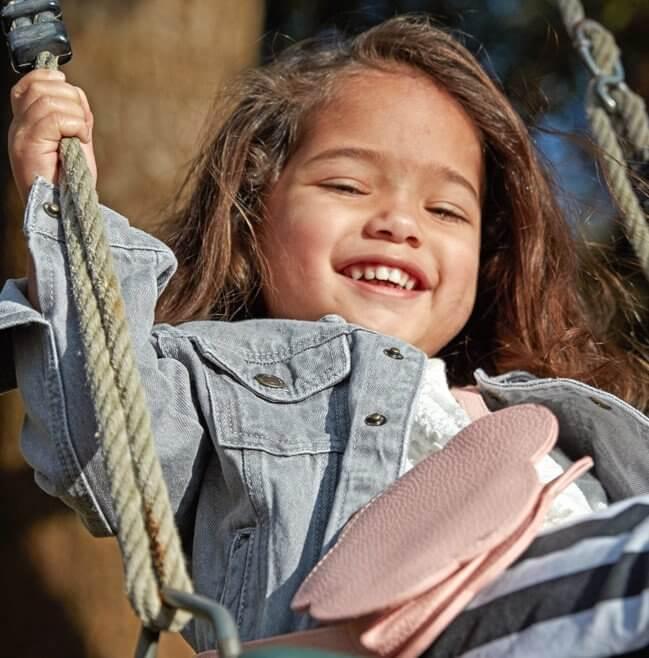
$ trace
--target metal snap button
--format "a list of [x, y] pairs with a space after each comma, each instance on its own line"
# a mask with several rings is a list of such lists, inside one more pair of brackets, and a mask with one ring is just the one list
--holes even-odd
[[287, 388], [286, 382], [280, 378], [276, 376], [270, 374], [262, 373], [256, 374], [254, 378], [258, 383], [265, 387], [278, 389], [283, 388]]
[[61, 212], [59, 204], [55, 202], [45, 202], [42, 207], [45, 212], [50, 216], [54, 218], [60, 218]]
[[379, 413], [374, 413], [369, 415], [365, 419], [365, 423], [370, 426], [381, 426], [387, 422], [387, 418], [383, 415]]
[[400, 360], [404, 358], [404, 357], [399, 348], [395, 347], [391, 347], [383, 350], [384, 354], [389, 357], [396, 360]]

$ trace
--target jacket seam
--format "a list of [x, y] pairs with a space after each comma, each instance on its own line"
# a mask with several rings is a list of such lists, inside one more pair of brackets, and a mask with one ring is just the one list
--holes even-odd
[[287, 457], [303, 455], [330, 454], [339, 454], [343, 452], [345, 447], [343, 442], [336, 441], [332, 441], [320, 448], [314, 447], [316, 441], [302, 443], [290, 446], [290, 449], [285, 450], [275, 449], [271, 446], [264, 446], [265, 440], [272, 436], [271, 434], [266, 435], [257, 433], [240, 432], [235, 434], [235, 436], [241, 436], [260, 441], [259, 445], [255, 443], [239, 444], [230, 442], [220, 443], [221, 447], [228, 449], [245, 450], [250, 450], [282, 457]]
[[[131, 243], [124, 243], [108, 240], [109, 247], [122, 250], [128, 252], [135, 252], [154, 253], [158, 255], [167, 255], [166, 251], [157, 247], [140, 245], [134, 245]], [[65, 244], [64, 239], [54, 235], [45, 229], [33, 227], [28, 228], [29, 235], [37, 235], [43, 237], [61, 244]]]
[[[342, 330], [335, 334], [327, 336], [318, 335], [316, 339], [307, 338], [294, 342], [294, 349], [285, 348], [275, 351], [257, 352], [249, 350], [234, 350], [230, 347], [222, 346], [228, 351], [239, 355], [247, 364], [256, 365], [271, 365], [296, 356], [311, 349], [320, 347], [351, 332], [348, 330]], [[217, 352], [219, 343], [208, 343], [196, 333], [192, 333], [182, 330], [176, 331], [169, 331], [168, 336], [178, 335], [203, 346], [202, 352], [206, 353], [218, 360]]]
[[[49, 373], [44, 373], [44, 379], [47, 383], [48, 409], [48, 416], [53, 421], [51, 425], [55, 431], [55, 435], [50, 437], [54, 444], [59, 461], [63, 468], [65, 476], [64, 488], [69, 490], [71, 494], [76, 496], [88, 503], [97, 514], [103, 527], [110, 532], [114, 532], [103, 510], [99, 504], [89, 484], [85, 470], [81, 466], [79, 459], [71, 439], [70, 430], [67, 418], [67, 397], [61, 379], [61, 374], [58, 365], [58, 348], [53, 332], [48, 328], [47, 333], [46, 363]], [[46, 296], [47, 308], [52, 309], [54, 302], [54, 267], [52, 261], [52, 257], [49, 253], [45, 258], [47, 266], [47, 280]], [[63, 441], [67, 442], [67, 448], [63, 445]]]
[[[351, 484], [351, 478], [355, 476], [353, 471], [347, 473], [343, 481], [338, 483], [338, 487], [343, 486], [340, 499], [340, 504], [337, 511], [335, 523], [337, 528], [341, 528], [346, 520], [343, 516], [347, 511], [347, 501]], [[347, 445], [347, 449], [345, 453], [345, 458], [351, 461], [355, 452], [356, 452], [359, 439], [359, 430], [358, 423], [362, 422], [359, 418], [364, 414], [360, 413], [356, 426], [350, 427], [350, 436]], [[358, 400], [365, 403], [367, 395], [367, 390], [370, 377], [364, 377], [362, 383], [362, 391], [359, 391]]]
[[501, 391], [517, 391], [526, 392], [546, 391], [551, 388], [563, 385], [569, 387], [583, 395], [588, 394], [602, 398], [622, 409], [631, 413], [636, 419], [648, 424], [649, 420], [644, 414], [628, 403], [606, 392], [579, 381], [568, 378], [545, 379], [538, 379], [525, 382], [510, 382], [492, 381], [488, 376], [481, 379], [480, 385], [488, 389], [495, 388]]

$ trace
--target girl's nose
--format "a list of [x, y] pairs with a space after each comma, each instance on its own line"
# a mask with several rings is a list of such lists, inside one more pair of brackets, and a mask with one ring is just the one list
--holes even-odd
[[421, 246], [421, 233], [419, 224], [416, 217], [413, 213], [401, 208], [374, 215], [365, 225], [365, 233], [367, 237], [384, 240], [397, 243], [406, 243], [415, 248]]

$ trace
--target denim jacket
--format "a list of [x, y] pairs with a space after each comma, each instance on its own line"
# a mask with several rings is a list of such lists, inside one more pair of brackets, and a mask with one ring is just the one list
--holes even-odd
[[[105, 208], [109, 238], [151, 413], [158, 451], [197, 590], [224, 603], [235, 615], [243, 640], [306, 628], [309, 620], [290, 611], [290, 601], [301, 582], [352, 514], [404, 471], [414, 405], [427, 356], [406, 342], [349, 324], [337, 316], [325, 316], [321, 321], [255, 320], [233, 323], [206, 321], [173, 326], [153, 324], [155, 301], [175, 269], [175, 258], [161, 242], [129, 226], [125, 219]], [[0, 295], [0, 392], [19, 385], [27, 408], [21, 446], [41, 488], [76, 508], [93, 534], [106, 535], [114, 532], [114, 520], [100, 455], [66, 272], [66, 260], [59, 219], [50, 215], [57, 190], [37, 179], [28, 202], [24, 229], [35, 265], [41, 312], [34, 311], [26, 299], [24, 281], [8, 281]], [[612, 395], [572, 380], [538, 379], [522, 371], [491, 377], [477, 370], [475, 380], [491, 409], [530, 401], [548, 406], [560, 423], [560, 445], [570, 458], [593, 455], [596, 475], [612, 501], [649, 491], [649, 419]], [[199, 651], [212, 646], [208, 629], [199, 622], [191, 629], [189, 639]]]

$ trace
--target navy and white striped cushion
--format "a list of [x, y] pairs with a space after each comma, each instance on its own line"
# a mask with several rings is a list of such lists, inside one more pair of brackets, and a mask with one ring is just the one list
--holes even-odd
[[594, 658], [625, 655], [649, 656], [649, 651], [641, 648], [649, 646], [649, 495], [625, 500], [580, 521], [540, 535], [517, 562], [476, 598], [423, 655], [427, 658]]

